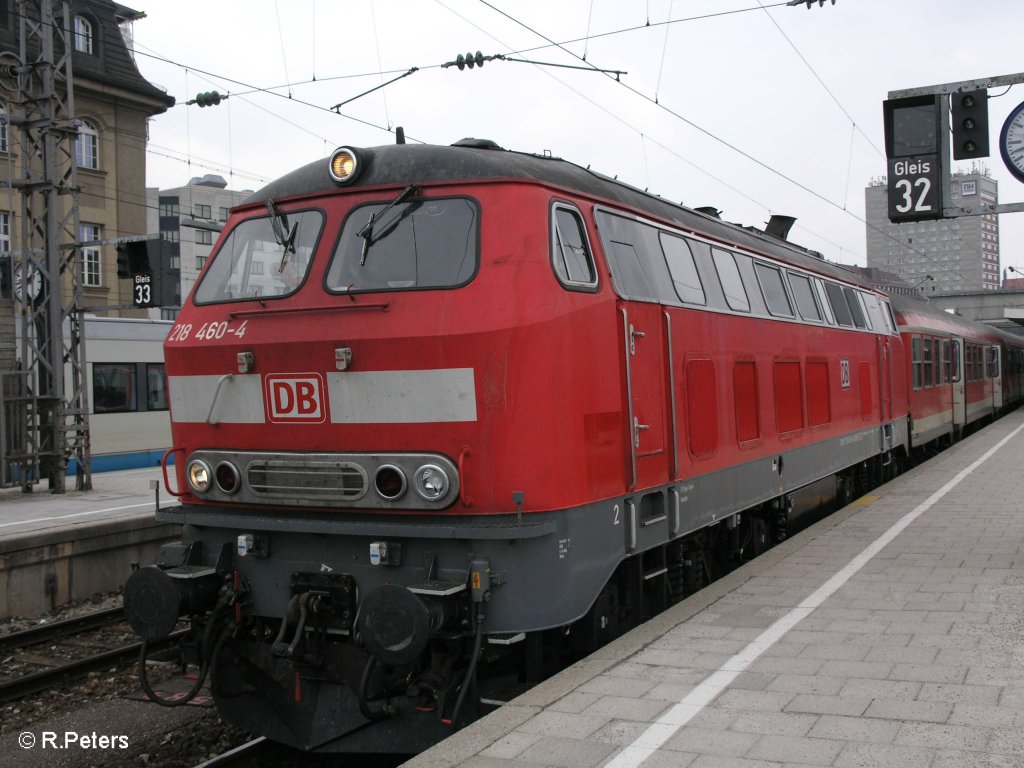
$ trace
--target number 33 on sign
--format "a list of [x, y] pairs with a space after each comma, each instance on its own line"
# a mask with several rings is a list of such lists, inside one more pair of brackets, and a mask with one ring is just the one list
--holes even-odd
[[152, 273], [136, 273], [133, 277], [133, 305], [137, 307], [149, 307], [154, 306], [153, 286]]

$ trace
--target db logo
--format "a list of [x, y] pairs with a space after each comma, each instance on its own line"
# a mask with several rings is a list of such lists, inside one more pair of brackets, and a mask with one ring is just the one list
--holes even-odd
[[324, 390], [323, 379], [320, 374], [311, 373], [302, 375], [267, 375], [264, 380], [268, 417], [271, 422], [306, 422], [321, 423], [326, 420], [323, 394]]

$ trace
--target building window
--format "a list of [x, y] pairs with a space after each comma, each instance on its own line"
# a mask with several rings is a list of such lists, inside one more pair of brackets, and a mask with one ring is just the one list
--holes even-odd
[[203, 268], [208, 257], [206, 256], [196, 256], [196, 270], [200, 272]]
[[93, 26], [91, 21], [84, 17], [79, 15], [74, 17], [74, 49], [79, 52], [87, 54], [94, 54], [94, 43]]
[[[82, 246], [81, 253], [83, 268], [83, 285], [89, 287], [98, 287], [102, 286], [101, 251], [99, 246]], [[81, 243], [96, 242], [100, 241], [100, 226], [92, 224], [81, 224], [80, 229], [80, 239]]]
[[0, 108], [0, 152], [9, 152], [8, 126], [7, 114], [5, 109]]
[[81, 119], [78, 123], [78, 135], [75, 142], [75, 149], [76, 163], [78, 167], [96, 170], [99, 166], [98, 148], [99, 144], [98, 130], [88, 121]]
[[219, 207], [219, 216], [218, 221], [223, 222], [227, 221], [229, 214], [229, 209], [226, 207]]
[[165, 230], [162, 229], [160, 232], [161, 239], [166, 242], [179, 242], [179, 232], [177, 229]]
[[193, 214], [195, 218], [211, 220], [212, 211], [210, 205], [200, 204], [195, 204], [193, 207]]
[[0, 212], [0, 253], [7, 254], [11, 248], [11, 214], [8, 212]]
[[195, 242], [199, 244], [211, 245], [213, 241], [212, 232], [208, 230], [196, 229]]
[[178, 198], [161, 198], [159, 205], [159, 215], [162, 217], [179, 217], [180, 213]]

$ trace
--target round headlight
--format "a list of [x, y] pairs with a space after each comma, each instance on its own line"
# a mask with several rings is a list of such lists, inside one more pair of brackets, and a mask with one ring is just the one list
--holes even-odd
[[186, 469], [186, 473], [189, 484], [194, 490], [200, 493], [204, 493], [209, 489], [211, 480], [211, 474], [210, 467], [204, 462], [200, 460], [194, 460], [189, 462]]
[[440, 466], [428, 464], [418, 468], [414, 476], [414, 486], [418, 494], [427, 501], [438, 501], [447, 494], [450, 484], [449, 476]]
[[236, 493], [239, 489], [241, 485], [240, 473], [237, 467], [230, 462], [225, 461], [218, 464], [215, 470], [215, 480], [219, 489], [226, 494], [230, 495]]
[[347, 183], [353, 180], [359, 170], [359, 161], [354, 149], [347, 147], [342, 147], [334, 151], [330, 159], [329, 170], [331, 178], [340, 183]]
[[386, 464], [377, 469], [374, 480], [376, 490], [381, 497], [390, 501], [396, 500], [403, 496], [407, 489], [407, 481], [404, 472], [397, 466]]

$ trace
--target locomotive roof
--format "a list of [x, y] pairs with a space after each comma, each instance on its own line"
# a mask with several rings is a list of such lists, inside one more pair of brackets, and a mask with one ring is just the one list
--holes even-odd
[[[637, 212], [673, 222], [684, 228], [751, 250], [770, 254], [798, 266], [871, 289], [871, 284], [858, 274], [814, 256], [807, 250], [754, 229], [739, 226], [674, 203], [560, 158], [504, 150], [491, 142], [466, 139], [452, 146], [397, 144], [357, 149], [364, 167], [358, 179], [345, 187], [403, 186], [407, 184], [492, 179], [523, 179], [578, 192], [593, 198], [627, 206]], [[304, 166], [268, 184], [245, 201], [245, 206], [290, 197], [335, 192], [341, 187], [329, 177], [327, 158]]]

